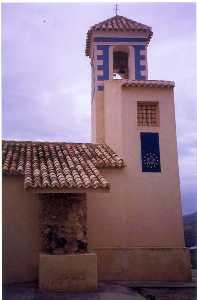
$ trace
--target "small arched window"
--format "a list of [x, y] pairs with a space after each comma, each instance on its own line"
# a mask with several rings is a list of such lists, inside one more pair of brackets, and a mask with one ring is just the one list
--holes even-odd
[[128, 79], [129, 75], [128, 64], [128, 53], [125, 51], [114, 51], [113, 54], [113, 78], [116, 79]]

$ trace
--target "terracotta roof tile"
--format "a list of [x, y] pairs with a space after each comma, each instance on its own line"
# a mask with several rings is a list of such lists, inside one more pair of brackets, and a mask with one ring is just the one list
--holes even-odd
[[55, 188], [59, 189], [68, 188], [105, 188], [103, 189], [109, 188], [109, 183], [99, 172], [98, 168], [112, 167], [116, 168], [120, 168], [124, 166], [124, 162], [109, 146], [102, 144], [64, 143], [44, 142], [3, 141], [3, 174], [14, 175], [24, 175], [24, 186], [26, 189], [31, 188]]
[[150, 87], [155, 88], [159, 87], [166, 88], [174, 87], [175, 85], [176, 84], [172, 81], [153, 80], [144, 80], [146, 81], [140, 80], [133, 80], [127, 81], [129, 80], [123, 80], [122, 85], [124, 87]]
[[85, 52], [88, 57], [90, 54], [90, 49], [91, 39], [93, 32], [101, 32], [105, 31], [112, 32], [146, 32], [148, 33], [148, 37], [149, 41], [152, 36], [152, 31], [151, 27], [127, 18], [122, 16], [117, 15], [92, 26], [87, 33], [86, 45], [86, 49]]

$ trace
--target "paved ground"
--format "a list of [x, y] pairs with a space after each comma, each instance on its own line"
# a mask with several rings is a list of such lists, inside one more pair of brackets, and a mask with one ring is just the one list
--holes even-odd
[[98, 289], [96, 292], [92, 293], [70, 294], [60, 293], [53, 293], [41, 292], [39, 291], [37, 283], [33, 283], [13, 284], [3, 287], [3, 300], [197, 300], [197, 270], [192, 270], [192, 282], [176, 282], [146, 282], [142, 283], [132, 282], [124, 281], [126, 282], [99, 282]]
[[56, 293], [46, 293], [40, 292], [36, 283], [16, 284], [9, 285], [3, 288], [3, 300], [197, 300], [197, 289], [194, 287], [167, 287], [156, 288], [146, 287], [137, 287], [135, 288], [128, 283], [130, 282], [116, 282], [111, 283], [100, 283], [97, 291], [93, 293], [74, 294]]
[[195, 288], [139, 288], [135, 290], [147, 300], [196, 300], [197, 298], [197, 289]]
[[43, 293], [39, 291], [35, 282], [30, 284], [13, 284], [4, 288], [3, 293], [3, 300], [142, 300], [146, 299], [136, 291], [132, 289], [127, 286], [119, 284], [104, 283], [100, 283], [97, 291], [93, 293], [72, 294], [56, 293]]

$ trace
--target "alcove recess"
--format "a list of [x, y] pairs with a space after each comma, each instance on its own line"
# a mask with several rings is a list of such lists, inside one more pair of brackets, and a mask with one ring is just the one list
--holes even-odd
[[127, 46], [117, 46], [113, 48], [113, 79], [128, 79], [129, 77], [129, 47]]
[[40, 226], [41, 252], [44, 253], [54, 255], [62, 254], [87, 253], [87, 237], [86, 220], [87, 216], [86, 211], [86, 195], [79, 193], [48, 193], [46, 194], [40, 194]]

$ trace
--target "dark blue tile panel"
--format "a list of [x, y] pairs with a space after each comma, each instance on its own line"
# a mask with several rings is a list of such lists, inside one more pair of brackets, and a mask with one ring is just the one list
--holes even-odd
[[140, 133], [141, 143], [141, 152], [142, 168], [142, 172], [161, 172], [160, 159], [160, 155], [159, 138], [159, 134], [157, 133], [146, 132], [142, 132]]
[[[149, 39], [143, 38], [130, 38], [114, 37], [95, 37], [94, 40], [96, 42], [123, 42], [147, 42], [148, 40]], [[100, 46], [99, 44], [97, 47], [98, 50], [98, 46]], [[99, 50], [101, 50], [100, 48]]]
[[[105, 80], [109, 80], [109, 47], [111, 46], [107, 45], [97, 45], [97, 49], [99, 50], [103, 50], [103, 56], [102, 54], [103, 60], [103, 75], [101, 76], [97, 76], [97, 80], [101, 81]], [[98, 58], [99, 54], [98, 56], [97, 54], [97, 60]]]
[[140, 50], [145, 50], [145, 46], [141, 45], [137, 45], [134, 47], [135, 59], [135, 79], [138, 80], [145, 80], [146, 78], [146, 77], [141, 75], [141, 69], [142, 71], [144, 66], [142, 66], [140, 64], [141, 57], [140, 53]]
[[103, 55], [97, 55], [97, 60], [103, 60]]
[[103, 50], [103, 45], [97, 45], [97, 50]]
[[103, 81], [103, 75], [98, 75], [97, 78], [98, 81]]
[[103, 91], [104, 90], [104, 86], [99, 85], [98, 87], [97, 85], [97, 90], [99, 91]]
[[97, 65], [97, 70], [103, 70], [103, 65]]

